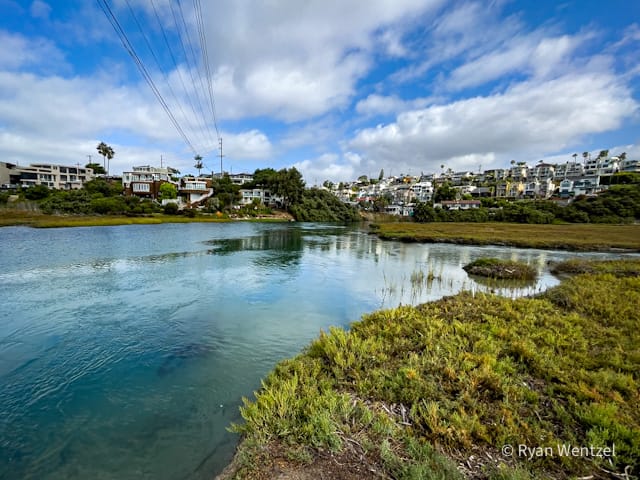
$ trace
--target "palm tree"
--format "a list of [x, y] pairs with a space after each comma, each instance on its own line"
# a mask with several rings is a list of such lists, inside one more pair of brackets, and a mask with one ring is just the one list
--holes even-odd
[[200, 176], [200, 172], [203, 167], [202, 157], [200, 155], [196, 155], [194, 158], [196, 162], [194, 166], [198, 171], [198, 176]]
[[103, 142], [100, 142], [97, 147], [98, 153], [103, 156], [103, 169], [104, 167], [106, 172], [107, 176], [109, 172], [109, 164], [106, 162], [109, 161], [114, 157], [115, 153], [112, 147]]
[[576, 159], [578, 155], [579, 154], [575, 153], [571, 156], [574, 158], [574, 164], [576, 163]]
[[609, 154], [609, 150], [601, 150], [599, 154], [598, 158], [607, 158]]
[[618, 157], [619, 157], [620, 161], [624, 161], [626, 160], [626, 156], [627, 156], [626, 152], [622, 152]]
[[585, 166], [586, 164], [587, 160], [589, 156], [589, 152], [586, 151], [582, 153], [582, 154], [584, 161]]

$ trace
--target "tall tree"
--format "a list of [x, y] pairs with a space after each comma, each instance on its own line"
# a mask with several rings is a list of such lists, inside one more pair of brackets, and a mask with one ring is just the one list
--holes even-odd
[[115, 153], [112, 147], [103, 142], [100, 142], [97, 147], [98, 153], [103, 156], [103, 166], [108, 176], [109, 169], [109, 165], [107, 162], [111, 160], [114, 157]]
[[384, 169], [381, 169], [379, 175], [378, 180], [380, 181], [384, 179]]
[[203, 166], [202, 158], [200, 155], [196, 155], [194, 158], [195, 162], [196, 162], [194, 166], [198, 171], [198, 176], [200, 176], [201, 168], [202, 170]]
[[575, 165], [576, 161], [578, 155], [579, 154], [575, 153], [571, 156], [574, 158], [574, 163]]
[[585, 165], [589, 156], [589, 152], [586, 151], [582, 153], [583, 158]]
[[273, 188], [273, 193], [282, 197], [285, 208], [287, 208], [293, 204], [297, 203], [302, 197], [304, 190], [305, 183], [302, 178], [302, 174], [294, 167], [287, 169], [282, 169], [277, 173], [276, 182]]
[[106, 174], [106, 172], [104, 168], [97, 163], [89, 163], [85, 165], [85, 168], [89, 168], [92, 169], [94, 174]]

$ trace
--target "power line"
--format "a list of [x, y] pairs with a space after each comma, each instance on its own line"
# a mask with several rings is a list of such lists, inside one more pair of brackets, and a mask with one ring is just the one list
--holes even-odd
[[[125, 0], [129, 9], [131, 16], [136, 24], [143, 38], [150, 53], [154, 60], [159, 71], [162, 75], [174, 100], [183, 116], [188, 123], [188, 117], [185, 113], [181, 103], [178, 98], [167, 76], [163, 71], [160, 61], [153, 48], [149, 39], [141, 25], [129, 0]], [[195, 130], [190, 122], [189, 123], [189, 127], [191, 130]]]
[[[186, 87], [181, 70], [178, 66], [178, 63], [174, 54], [165, 29], [158, 13], [154, 0], [150, 0], [155, 17], [158, 24], [168, 52], [171, 59], [176, 70], [183, 89], [191, 106], [194, 116], [197, 116], [196, 110], [192, 100], [188, 93], [187, 87]], [[207, 140], [205, 137], [205, 142], [213, 140], [211, 139]], [[170, 84], [169, 83], [168, 78], [166, 83]], [[181, 109], [182, 109], [179, 103], [178, 103]]]
[[133, 47], [126, 34], [110, 7], [107, 0], [97, 0], [100, 7], [111, 24], [122, 43], [125, 49], [133, 59], [138, 69], [160, 103], [165, 112], [169, 117], [173, 125], [194, 154], [198, 155], [196, 150], [171, 111], [171, 110], [158, 89], [149, 73]]
[[196, 96], [196, 102], [204, 125], [207, 131], [209, 141], [212, 147], [214, 143], [215, 143], [211, 129], [206, 117], [202, 103], [196, 87], [196, 82], [193, 73], [194, 68], [198, 74], [200, 86], [204, 92], [204, 87], [199, 69], [197, 69], [197, 62], [195, 53], [191, 42], [188, 28], [187, 28], [182, 7], [179, 0], [177, 0], [177, 4], [178, 4], [184, 32], [187, 37], [191, 52], [194, 60], [193, 67], [190, 63], [190, 59], [182, 37], [182, 31], [175, 11], [173, 2], [169, 2], [179, 40], [191, 80], [194, 92]]
[[208, 59], [208, 55], [205, 32], [200, 0], [194, 0], [195, 11], [202, 55], [205, 68], [209, 94], [210, 106], [213, 117], [216, 133], [219, 139], [220, 137], [216, 115], [211, 72]]

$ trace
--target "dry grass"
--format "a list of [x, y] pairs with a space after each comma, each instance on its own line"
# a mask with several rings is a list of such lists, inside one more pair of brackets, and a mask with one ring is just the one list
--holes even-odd
[[464, 244], [487, 244], [506, 245], [529, 248], [576, 250], [598, 250], [625, 249], [640, 251], [640, 225], [611, 225], [591, 224], [541, 225], [493, 223], [412, 223], [380, 223], [375, 231], [380, 238], [407, 241], [434, 243], [438, 242]]

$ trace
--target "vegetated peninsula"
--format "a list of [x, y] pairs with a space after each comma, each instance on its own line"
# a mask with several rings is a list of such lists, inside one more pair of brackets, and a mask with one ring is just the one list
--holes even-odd
[[445, 478], [527, 479], [532, 478], [628, 478], [640, 468], [640, 322], [640, 260], [568, 263], [557, 267], [559, 271], [589, 272], [567, 278], [561, 284], [536, 298], [509, 299], [490, 294], [465, 292], [430, 303], [375, 312], [352, 324], [349, 332], [336, 327], [324, 333], [295, 358], [281, 362], [264, 381], [254, 400], [245, 400], [241, 411], [245, 422], [232, 428], [243, 436], [234, 461], [219, 478], [265, 479], [270, 478], [394, 478], [398, 479]]
[[[295, 168], [278, 170], [269, 169], [257, 169], [254, 174], [242, 174], [240, 183], [235, 183], [229, 173], [215, 178], [175, 178], [170, 181], [159, 182], [155, 180], [140, 183], [143, 196], [125, 186], [120, 179], [97, 177], [83, 183], [82, 188], [56, 189], [41, 185], [17, 187], [10, 191], [0, 193], [0, 225], [28, 225], [46, 227], [130, 224], [202, 222], [226, 221], [232, 219], [288, 220], [350, 223], [360, 221], [361, 216], [355, 207], [340, 201], [336, 196], [323, 189], [306, 187], [301, 175]], [[166, 168], [169, 176], [174, 169]], [[136, 167], [142, 169], [153, 169], [153, 167]]]

